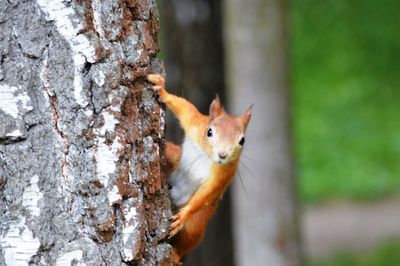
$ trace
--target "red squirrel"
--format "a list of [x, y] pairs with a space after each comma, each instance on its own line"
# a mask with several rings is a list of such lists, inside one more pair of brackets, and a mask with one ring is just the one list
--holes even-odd
[[202, 240], [205, 230], [217, 207], [218, 203], [227, 187], [231, 182], [237, 168], [240, 156], [245, 139], [245, 132], [252, 113], [252, 105], [242, 116], [232, 116], [226, 113], [217, 96], [211, 103], [208, 116], [200, 113], [195, 106], [183, 98], [171, 94], [166, 91], [163, 77], [158, 74], [151, 74], [146, 77], [153, 84], [152, 88], [158, 95], [159, 101], [166, 104], [167, 108], [173, 112], [180, 122], [185, 134], [185, 139], [181, 147], [170, 142], [166, 144], [166, 159], [168, 167], [168, 182], [171, 186], [171, 197], [175, 206], [179, 209], [177, 213], [171, 217], [170, 231], [169, 235], [172, 240], [174, 261], [178, 262]]

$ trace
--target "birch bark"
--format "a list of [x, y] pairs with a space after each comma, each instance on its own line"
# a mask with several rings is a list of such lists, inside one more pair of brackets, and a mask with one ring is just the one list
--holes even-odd
[[170, 264], [170, 245], [163, 241], [168, 231], [168, 218], [171, 214], [166, 180], [161, 171], [165, 122], [164, 116], [145, 80], [147, 73], [163, 71], [162, 63], [155, 58], [158, 51], [157, 35], [159, 26], [156, 0], [49, 0], [21, 1], [7, 0], [0, 3], [0, 265], [155, 265]]

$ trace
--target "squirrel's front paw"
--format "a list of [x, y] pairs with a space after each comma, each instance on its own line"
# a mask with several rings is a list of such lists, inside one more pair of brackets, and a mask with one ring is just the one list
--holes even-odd
[[181, 210], [176, 214], [170, 218], [171, 223], [170, 225], [170, 229], [169, 238], [171, 238], [177, 234], [183, 227], [185, 223], [186, 219], [186, 212], [185, 212]]
[[162, 76], [158, 74], [151, 74], [147, 75], [147, 80], [154, 84], [156, 84], [155, 85], [151, 87], [157, 94], [159, 97], [159, 101], [163, 103], [165, 103], [165, 99], [167, 95], [167, 93], [164, 86], [164, 82], [165, 82]]
[[147, 80], [156, 85], [156, 86], [160, 86], [163, 87], [165, 82], [163, 77], [159, 74], [151, 74], [147, 75]]

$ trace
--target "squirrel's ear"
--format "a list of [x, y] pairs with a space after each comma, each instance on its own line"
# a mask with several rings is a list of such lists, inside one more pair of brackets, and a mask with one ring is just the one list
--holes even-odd
[[224, 113], [224, 110], [222, 105], [218, 96], [218, 94], [215, 99], [213, 101], [210, 106], [209, 113], [209, 114], [212, 120], [213, 119]]
[[253, 107], [253, 103], [241, 117], [240, 115], [240, 119], [245, 127], [246, 129], [247, 127], [247, 126], [250, 120], [252, 112]]

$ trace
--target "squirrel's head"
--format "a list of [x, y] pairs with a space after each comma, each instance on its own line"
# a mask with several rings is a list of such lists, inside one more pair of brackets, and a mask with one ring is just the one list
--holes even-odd
[[251, 116], [252, 110], [252, 106], [250, 106], [246, 112], [240, 116], [232, 116], [226, 113], [220, 102], [218, 95], [210, 105], [209, 116], [209, 122], [205, 132], [204, 133], [205, 145], [206, 151], [212, 160], [218, 163], [226, 164], [239, 158], [245, 141], [245, 132]]

